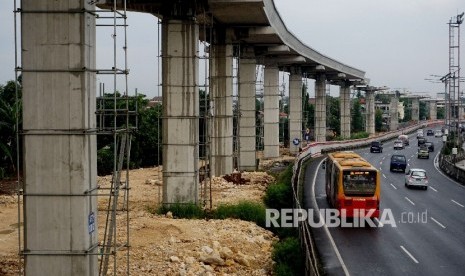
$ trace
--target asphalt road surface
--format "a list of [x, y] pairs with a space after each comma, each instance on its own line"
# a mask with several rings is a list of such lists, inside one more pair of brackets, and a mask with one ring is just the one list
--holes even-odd
[[[323, 261], [328, 268], [327, 274], [373, 275], [465, 275], [465, 187], [443, 175], [437, 166], [437, 156], [441, 148], [442, 139], [427, 135], [427, 140], [434, 143], [435, 151], [430, 153], [430, 159], [417, 159], [417, 143], [416, 134], [410, 136], [410, 145], [402, 150], [393, 150], [393, 141], [384, 143], [383, 153], [370, 153], [368, 148], [355, 150], [381, 171], [381, 201], [380, 208], [387, 219], [383, 225], [383, 220], [375, 221], [376, 227], [328, 227], [329, 232], [318, 229], [315, 240], [333, 239], [331, 242], [326, 242], [323, 248], [319, 247]], [[393, 153], [405, 155], [408, 161], [408, 168], [421, 168], [426, 170], [429, 181], [429, 190], [409, 189], [404, 186], [404, 174], [400, 172], [390, 172], [389, 168], [390, 158]], [[307, 167], [305, 191], [313, 191], [319, 209], [328, 208], [324, 187], [324, 169], [318, 166], [319, 162], [313, 162], [312, 166]], [[328, 251], [336, 252], [336, 257], [329, 257], [325, 260]], [[334, 262], [338, 262], [339, 268], [331, 269]], [[307, 192], [306, 199], [307, 203], [311, 194]], [[321, 238], [329, 233], [330, 237]]]

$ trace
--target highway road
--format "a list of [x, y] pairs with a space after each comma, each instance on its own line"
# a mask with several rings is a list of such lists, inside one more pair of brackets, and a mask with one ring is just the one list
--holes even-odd
[[[437, 156], [441, 147], [442, 139], [431, 136], [427, 137], [428, 141], [433, 141], [436, 150], [430, 154], [430, 159], [416, 159], [417, 143], [416, 134], [411, 134], [410, 139], [410, 145], [402, 150], [393, 150], [393, 141], [384, 143], [383, 153], [370, 153], [368, 148], [355, 150], [381, 171], [381, 202], [380, 209], [384, 212], [392, 212], [395, 224], [388, 224], [376, 223], [377, 227], [338, 227], [326, 228], [330, 231], [317, 230], [316, 236], [317, 244], [319, 240], [328, 238], [333, 241], [326, 243], [326, 248], [319, 248], [319, 252], [333, 250], [337, 254], [341, 270], [329, 270], [327, 274], [375, 275], [464, 275], [465, 267], [465, 187], [450, 179], [441, 173], [437, 165]], [[416, 189], [409, 189], [404, 186], [404, 174], [400, 172], [390, 172], [389, 168], [390, 158], [393, 153], [405, 155], [408, 161], [408, 168], [422, 168], [427, 171], [430, 185], [428, 190]], [[326, 199], [324, 187], [324, 169], [316, 165], [321, 162], [314, 162], [313, 166], [307, 167], [305, 191], [313, 191], [319, 209], [329, 208]], [[334, 263], [334, 258], [330, 260], [325, 260], [327, 253], [322, 252], [323, 263]], [[311, 193], [307, 192], [305, 200], [307, 206]], [[320, 237], [326, 233], [330, 233], [330, 237]]]

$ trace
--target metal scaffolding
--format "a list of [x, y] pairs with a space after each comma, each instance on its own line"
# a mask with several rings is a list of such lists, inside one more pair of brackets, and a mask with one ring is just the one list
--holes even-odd
[[[99, 246], [98, 255], [100, 263], [99, 275], [107, 275], [109, 270], [113, 270], [113, 275], [120, 274], [123, 270], [129, 276], [129, 177], [130, 155], [132, 134], [137, 128], [137, 91], [133, 97], [128, 94], [127, 41], [126, 30], [127, 24], [126, 1], [118, 2], [123, 6], [119, 6], [117, 11], [116, 0], [111, 10], [92, 10], [78, 11], [90, 14], [103, 23], [95, 25], [99, 27], [112, 28], [113, 50], [113, 64], [107, 69], [86, 68], [86, 70], [99, 74], [112, 76], [112, 87], [111, 92], [107, 93], [103, 84], [100, 85], [100, 96], [96, 98], [97, 129], [84, 131], [82, 135], [97, 135], [97, 139], [103, 136], [112, 137], [106, 141], [112, 141], [113, 167], [110, 187], [105, 187], [96, 183], [89, 183], [89, 189], [82, 196], [92, 197], [97, 196], [100, 202], [97, 216], [104, 216], [105, 226], [103, 232], [98, 231], [100, 243], [94, 246]], [[40, 195], [23, 193], [21, 180], [20, 157], [20, 150], [19, 146], [20, 134], [27, 135], [19, 130], [16, 138], [18, 142], [17, 155], [18, 180], [17, 184], [18, 204], [18, 225], [21, 225], [24, 218], [23, 211], [23, 197], [30, 196], [60, 196], [67, 197], [76, 196], [76, 194], [48, 194]], [[15, 79], [19, 79], [19, 74], [24, 71], [18, 64], [18, 32], [18, 25], [20, 20], [17, 15], [23, 12], [22, 7], [17, 7], [16, 0], [14, 1], [15, 70]], [[19, 275], [24, 274], [24, 257], [29, 254], [24, 249], [24, 239], [20, 227], [18, 227]], [[118, 60], [117, 55], [118, 46], [122, 46], [123, 54], [122, 61]], [[124, 89], [122, 93], [117, 92], [117, 85], [122, 79]], [[49, 254], [60, 255], [66, 255], [73, 254], [73, 252], [55, 252]], [[90, 249], [80, 254], [87, 255], [96, 255]], [[16, 90], [16, 101], [20, 102], [18, 84]], [[56, 13], [56, 11], [26, 11], [41, 13]], [[76, 13], [75, 9], [59, 13]], [[123, 263], [117, 263], [117, 259], [125, 259]], [[20, 124], [17, 120], [17, 130]], [[119, 257], [121, 252], [125, 256]], [[118, 40], [121, 34], [122, 40]]]

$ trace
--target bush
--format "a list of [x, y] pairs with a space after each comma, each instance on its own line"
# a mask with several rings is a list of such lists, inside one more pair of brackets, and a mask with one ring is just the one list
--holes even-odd
[[264, 197], [264, 201], [267, 207], [275, 209], [291, 208], [293, 204], [292, 189], [290, 185], [279, 183], [270, 185], [267, 189]]
[[369, 136], [370, 135], [366, 132], [359, 132], [357, 133], [352, 133], [350, 137], [350, 139], [359, 139], [368, 138]]
[[304, 265], [302, 257], [303, 255], [298, 238], [292, 237], [288, 237], [277, 243], [274, 247], [272, 254], [272, 258], [276, 263], [275, 267], [275, 271], [276, 275], [304, 275]]
[[160, 214], [165, 214], [170, 211], [173, 215], [173, 217], [180, 218], [186, 218], [190, 219], [197, 218], [202, 218], [205, 216], [204, 212], [201, 207], [193, 203], [174, 203], [176, 204], [163, 205], [158, 208], [157, 213]]
[[107, 146], [102, 148], [97, 151], [97, 173], [99, 176], [106, 175], [113, 173], [114, 166], [113, 149]]
[[261, 227], [265, 227], [265, 207], [263, 204], [247, 201], [242, 201], [235, 205], [225, 204], [218, 206], [213, 215], [213, 217], [218, 219], [233, 218], [254, 222]]

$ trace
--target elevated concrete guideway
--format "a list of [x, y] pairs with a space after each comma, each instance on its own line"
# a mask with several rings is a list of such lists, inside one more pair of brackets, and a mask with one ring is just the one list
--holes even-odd
[[[325, 55], [306, 45], [289, 31], [282, 20], [276, 8], [273, 0], [206, 0], [198, 2], [197, 6], [192, 8], [189, 13], [196, 14], [198, 23], [215, 24], [234, 29], [234, 36], [231, 43], [253, 46], [257, 59], [262, 57], [279, 66], [281, 70], [289, 71], [288, 67], [296, 66], [302, 68], [302, 73], [311, 76], [321, 72], [320, 68], [324, 67], [324, 73], [327, 79], [365, 80], [365, 72], [342, 63]], [[127, 10], [150, 13], [162, 19], [170, 7], [166, 7], [172, 1], [156, 0], [135, 0], [127, 2]], [[98, 6], [102, 8], [109, 8], [113, 5], [110, 0], [100, 0]], [[186, 2], [185, 9], [192, 5], [186, 3], [193, 1], [176, 1], [182, 4]], [[210, 39], [203, 36], [203, 32], [199, 32], [199, 38], [203, 40]]]
[[[255, 167], [256, 157], [254, 106], [248, 105], [246, 101], [255, 102], [255, 64], [264, 65], [264, 138], [264, 158], [279, 157], [279, 71], [289, 72], [292, 76], [289, 113], [290, 118], [289, 141], [296, 139], [302, 140], [302, 98], [300, 94], [304, 78], [315, 78], [316, 101], [315, 140], [322, 142], [326, 140], [326, 100], [325, 88], [328, 83], [340, 86], [345, 99], [349, 96], [351, 85], [365, 83], [365, 72], [332, 59], [304, 44], [287, 29], [272, 0], [208, 0], [198, 1], [135, 0], [126, 2], [126, 10], [150, 13], [161, 19], [162, 31], [162, 64], [163, 126], [163, 152], [168, 152], [163, 161], [164, 203], [198, 201], [195, 191], [199, 183], [197, 166], [198, 157], [199, 125], [194, 121], [199, 115], [198, 106], [192, 104], [192, 100], [198, 99], [198, 49], [195, 44], [203, 40], [209, 44], [209, 87], [212, 103], [211, 149], [209, 166], [212, 177], [232, 173], [236, 165], [239, 170], [249, 170]], [[235, 161], [233, 149], [233, 77], [232, 70], [233, 58], [239, 58], [238, 90], [240, 117], [238, 121], [238, 153]], [[342, 116], [347, 119], [343, 121], [344, 137], [350, 137], [350, 107], [345, 103]], [[97, 6], [110, 9], [115, 5], [109, 0], [99, 0]], [[183, 130], [188, 132], [186, 136], [179, 135], [181, 124]], [[289, 150], [295, 154], [299, 147], [293, 146]], [[187, 111], [182, 110], [182, 106], [193, 107]], [[249, 77], [245, 75], [245, 71], [254, 75]]]
[[[345, 94], [351, 84], [364, 81], [364, 72], [325, 56], [304, 44], [286, 29], [272, 0], [126, 0], [115, 0], [129, 10], [150, 13], [161, 18], [161, 54], [163, 109], [162, 123], [163, 143], [163, 204], [192, 202], [199, 205], [199, 40], [209, 42], [209, 90], [213, 106], [211, 130], [211, 175], [221, 175], [233, 172], [233, 74], [231, 68], [235, 57], [239, 59], [238, 85], [239, 109], [238, 161], [240, 170], [253, 169], [256, 161], [255, 120], [256, 64], [265, 65], [264, 122], [266, 136], [264, 157], [275, 157], [279, 152], [279, 71], [291, 72], [290, 99], [290, 133], [301, 136], [302, 106], [301, 87], [303, 77], [315, 79], [318, 90], [317, 137], [324, 141], [326, 128], [324, 87], [327, 82], [340, 85]], [[49, 1], [45, 0], [21, 0], [21, 62], [23, 86], [24, 188], [24, 275], [96, 275], [98, 271], [98, 236], [97, 194], [96, 91], [96, 7], [112, 9], [114, 0], [85, 1], [74, 0]], [[114, 183], [119, 183], [119, 178], [115, 177]]]

